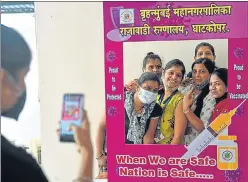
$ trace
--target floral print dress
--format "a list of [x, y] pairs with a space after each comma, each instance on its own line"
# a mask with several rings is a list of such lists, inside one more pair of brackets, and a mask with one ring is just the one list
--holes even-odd
[[[210, 93], [204, 98], [203, 102], [203, 106], [200, 115], [200, 119], [203, 121], [205, 128], [208, 126], [212, 115], [212, 113], [215, 107], [216, 102], [214, 98], [212, 97]], [[199, 132], [193, 128], [189, 122], [185, 133], [184, 140], [185, 145], [189, 145], [199, 134]], [[179, 89], [181, 92], [182, 93], [185, 95], [189, 92], [192, 85], [192, 84], [189, 83], [188, 85], [182, 86]], [[196, 108], [196, 103], [195, 101], [191, 107], [191, 110], [194, 112]], [[200, 93], [198, 93], [195, 97], [199, 96]]]

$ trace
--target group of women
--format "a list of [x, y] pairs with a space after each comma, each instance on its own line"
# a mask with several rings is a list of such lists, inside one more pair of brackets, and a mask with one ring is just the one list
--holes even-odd
[[[215, 65], [215, 51], [211, 44], [202, 42], [195, 48], [195, 60], [191, 67], [191, 72], [186, 75], [190, 78], [184, 78], [186, 71], [183, 62], [177, 59], [169, 61], [163, 69], [162, 64], [162, 60], [157, 54], [150, 53], [144, 58], [143, 65], [143, 73], [138, 80], [136, 79], [125, 86], [125, 99], [124, 103], [125, 117], [125, 138], [126, 144], [189, 144], [220, 114], [228, 111], [227, 94], [228, 89], [227, 80], [227, 68], [217, 68]], [[1, 91], [1, 116], [17, 118], [23, 108], [25, 101], [25, 77], [29, 71], [32, 55], [29, 46], [21, 35], [16, 31], [11, 28], [1, 25], [1, 67], [0, 71]], [[1, 135], [1, 143], [2, 181], [40, 181], [48, 181], [42, 170], [35, 160], [24, 150], [11, 144], [5, 137]], [[92, 158], [93, 149], [90, 137], [90, 132], [88, 119], [85, 111], [82, 127], [73, 126], [75, 140], [80, 153], [80, 164], [78, 177], [73, 181], [90, 181], [92, 178], [92, 167], [93, 163]], [[106, 117], [104, 113], [99, 126], [96, 144], [96, 158], [101, 169], [99, 178], [107, 178], [107, 169], [106, 124]]]
[[[174, 59], [168, 62], [163, 69], [160, 56], [149, 52], [143, 61], [143, 73], [139, 79], [135, 79], [126, 85], [124, 94], [125, 126], [125, 138], [126, 144], [183, 144], [187, 145], [191, 143], [220, 113], [227, 112], [228, 107], [227, 102], [227, 68], [216, 68], [215, 63], [216, 57], [214, 47], [210, 44], [206, 42], [202, 42], [196, 46], [194, 60], [192, 64], [191, 69], [186, 78], [184, 76], [186, 72], [184, 64], [180, 59]], [[96, 144], [97, 144], [96, 151], [99, 167], [106, 167], [107, 155], [105, 142], [106, 140], [106, 117], [104, 115], [100, 123]]]

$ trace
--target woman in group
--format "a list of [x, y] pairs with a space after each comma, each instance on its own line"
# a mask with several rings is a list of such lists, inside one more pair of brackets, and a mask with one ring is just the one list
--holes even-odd
[[[161, 78], [163, 70], [162, 67], [162, 61], [159, 55], [152, 53], [154, 52], [149, 52], [145, 58], [144, 57], [143, 62], [142, 71], [145, 72], [153, 72], [157, 74], [159, 78]], [[125, 85], [125, 91], [131, 91], [135, 92], [138, 86], [138, 79], [135, 79], [129, 83]], [[161, 80], [161, 84], [160, 88], [163, 88], [163, 85]]]
[[125, 94], [124, 109], [125, 107], [125, 132], [126, 144], [153, 144], [154, 142], [155, 131], [156, 131], [158, 121], [162, 113], [162, 109], [156, 102], [156, 100], [161, 82], [157, 74], [150, 72], [146, 72], [141, 75], [138, 81], [138, 87], [136, 92], [132, 92], [126, 91]]
[[[151, 72], [146, 72], [141, 75], [138, 81], [138, 85], [135, 89], [135, 91], [125, 91], [125, 101], [124, 105], [125, 109], [125, 140], [127, 144], [150, 144], [154, 143], [154, 137], [157, 125], [158, 120], [161, 115], [162, 110], [160, 106], [156, 102], [156, 98], [159, 90], [160, 82], [160, 78], [155, 73]], [[98, 162], [99, 172], [98, 178], [107, 178], [107, 157], [106, 134], [106, 116], [104, 113], [99, 124], [98, 130], [98, 134], [96, 138], [96, 158]]]
[[[195, 49], [194, 61], [200, 58], [206, 58], [214, 62], [215, 62], [216, 58], [215, 50], [213, 46], [210, 43], [206, 42], [202, 42], [196, 46]], [[189, 72], [187, 75], [188, 78], [192, 78], [192, 72]]]
[[[98, 161], [99, 171], [103, 171], [106, 170], [107, 165], [106, 140], [106, 123], [105, 114], [101, 119], [101, 120], [98, 127], [98, 134], [96, 138], [96, 158]], [[142, 68], [143, 72], [153, 72], [160, 78], [161, 78], [162, 72], [162, 61], [159, 55], [152, 53], [154, 52], [149, 52], [145, 58], [143, 60], [143, 64]], [[134, 80], [127, 84], [126, 84], [124, 89], [125, 91], [136, 92], [139, 86], [138, 81], [138, 79], [134, 79]], [[100, 172], [99, 177], [100, 178], [106, 178], [106, 173], [104, 172]], [[163, 86], [162, 82], [161, 80], [160, 88], [164, 87]]]
[[209, 87], [211, 95], [215, 100], [216, 101], [216, 105], [213, 111], [213, 113], [210, 122], [214, 121], [219, 115], [219, 114], [228, 112], [228, 101], [227, 97], [228, 91], [228, 80], [227, 75], [228, 77], [228, 72], [226, 68], [217, 68], [212, 74], [210, 80], [210, 85]]
[[[209, 82], [210, 76], [216, 68], [214, 62], [209, 59], [205, 58], [198, 58], [192, 65], [192, 78], [193, 83], [189, 83], [188, 85], [181, 85], [179, 89], [185, 95], [183, 102], [183, 110], [187, 119], [189, 124], [186, 130], [185, 137], [185, 144], [187, 145], [191, 143], [198, 135], [208, 124], [211, 115], [216, 103], [214, 99], [209, 92]], [[191, 89], [193, 93], [193, 103], [189, 102], [188, 95]]]
[[[226, 68], [217, 68], [211, 75], [209, 84], [209, 88], [211, 96], [215, 99], [216, 104], [214, 109], [213, 109], [209, 123], [206, 123], [206, 125], [210, 124], [213, 121], [222, 113], [224, 113], [228, 112], [228, 103], [227, 94], [228, 88], [227, 75], [228, 73]], [[191, 89], [191, 91], [185, 96], [185, 100], [184, 101], [188, 104], [185, 104], [185, 110], [188, 110], [188, 113], [191, 113], [191, 115], [194, 115], [191, 110], [189, 105], [193, 103], [193, 89]], [[197, 121], [203, 126], [204, 125], [204, 121], [200, 120], [197, 117], [196, 120]], [[190, 115], [186, 113], [186, 116]]]
[[175, 59], [168, 62], [165, 67], [163, 76], [164, 82], [164, 89], [160, 91], [160, 93], [157, 98], [157, 102], [161, 105], [163, 113], [159, 125], [159, 129], [156, 135], [155, 141], [160, 144], [183, 144], [183, 140], [185, 129], [187, 125], [187, 121], [183, 112], [182, 101], [184, 96], [178, 89], [181, 83], [185, 73], [185, 67], [182, 61], [178, 60], [179, 59]]

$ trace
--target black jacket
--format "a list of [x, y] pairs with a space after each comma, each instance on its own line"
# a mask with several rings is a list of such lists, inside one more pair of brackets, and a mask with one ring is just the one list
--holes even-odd
[[48, 182], [48, 181], [39, 165], [38, 164], [35, 159], [22, 148], [17, 147], [11, 144], [5, 137], [1, 136], [1, 181], [4, 182]]

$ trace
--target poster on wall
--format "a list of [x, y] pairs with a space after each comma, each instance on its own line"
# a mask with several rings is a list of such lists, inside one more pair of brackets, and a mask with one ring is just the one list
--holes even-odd
[[108, 2], [103, 2], [104, 28], [105, 78], [106, 102], [107, 147], [108, 182], [149, 182], [153, 181], [188, 182], [197, 182], [207, 180], [213, 182], [248, 182], [247, 134], [248, 100], [248, 80], [246, 75], [248, 68], [248, 4], [243, 2]]

